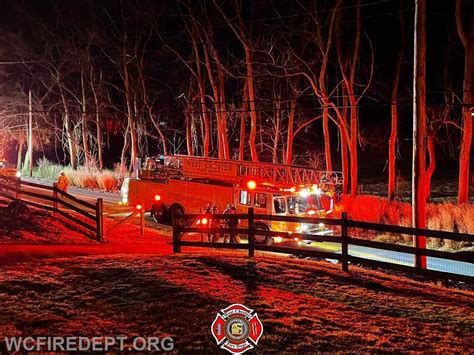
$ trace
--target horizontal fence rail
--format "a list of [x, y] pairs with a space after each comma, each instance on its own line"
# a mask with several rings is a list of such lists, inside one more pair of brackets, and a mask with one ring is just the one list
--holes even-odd
[[[412, 273], [428, 277], [456, 280], [474, 284], [474, 276], [449, 271], [441, 271], [419, 267], [415, 265], [406, 265], [401, 261], [391, 260], [373, 255], [358, 255], [357, 250], [349, 251], [349, 247], [363, 247], [390, 252], [400, 253], [411, 255], [413, 263], [416, 258], [436, 258], [443, 261], [466, 263], [474, 272], [474, 258], [472, 253], [460, 253], [441, 250], [428, 249], [399, 244], [394, 244], [353, 237], [349, 235], [349, 230], [357, 229], [435, 238], [474, 243], [474, 235], [470, 234], [430, 230], [357, 221], [348, 219], [344, 211], [340, 219], [333, 219], [310, 217], [282, 216], [255, 214], [253, 208], [249, 208], [247, 214], [179, 214], [172, 210], [173, 238], [173, 250], [176, 254], [181, 252], [181, 247], [205, 247], [227, 249], [248, 250], [249, 256], [254, 256], [255, 250], [277, 253], [291, 254], [338, 261], [344, 271], [348, 271], [350, 263], [375, 268], [389, 269], [406, 273]], [[339, 227], [340, 235], [322, 235], [307, 233], [295, 233], [274, 231], [269, 228], [262, 229], [262, 225], [270, 225], [269, 221], [275, 221], [291, 223], [304, 223], [310, 225], [317, 225], [321, 224]], [[310, 247], [302, 249], [296, 247], [260, 244], [256, 242], [256, 236], [279, 237], [285, 240], [297, 240], [327, 242], [338, 244], [338, 250], [334, 252]], [[248, 243], [227, 243], [217, 242], [208, 237], [208, 242], [204, 241], [203, 235], [222, 235], [230, 233], [247, 236]], [[192, 241], [182, 240], [183, 235], [190, 233], [201, 234], [201, 241]], [[242, 222], [237, 228], [231, 228], [218, 226], [223, 222], [232, 220]], [[201, 221], [205, 217], [208, 222], [206, 226], [191, 222]]]
[[[20, 200], [26, 204], [34, 207], [56, 213], [88, 230], [95, 233], [96, 240], [102, 241], [103, 237], [103, 201], [100, 197], [95, 204], [80, 199], [68, 193], [57, 188], [56, 184], [49, 186], [31, 182], [23, 181], [15, 177], [0, 176], [0, 196], [11, 201]], [[62, 207], [73, 211], [84, 217], [85, 221], [78, 218], [66, 210], [59, 208]], [[39, 191], [33, 191], [25, 190], [26, 186]], [[31, 198], [35, 199], [32, 202]]]

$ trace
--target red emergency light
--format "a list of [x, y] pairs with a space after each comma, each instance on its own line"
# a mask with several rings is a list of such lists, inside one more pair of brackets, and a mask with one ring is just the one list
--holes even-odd
[[202, 218], [201, 221], [202, 226], [203, 225], [207, 225], [208, 221], [208, 219], [206, 218]]
[[249, 180], [247, 183], [247, 188], [250, 190], [252, 190], [256, 188], [257, 184], [254, 180]]

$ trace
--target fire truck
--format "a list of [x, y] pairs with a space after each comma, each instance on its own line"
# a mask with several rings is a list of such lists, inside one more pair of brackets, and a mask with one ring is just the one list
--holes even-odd
[[5, 158], [0, 158], [0, 176], [5, 177], [15, 177], [20, 178], [21, 176], [21, 172], [17, 170], [14, 166], [8, 163]]
[[[174, 208], [177, 213], [203, 213], [207, 206], [216, 206], [220, 214], [229, 205], [235, 206], [238, 213], [247, 213], [248, 207], [253, 207], [256, 214], [299, 216], [330, 217], [333, 211], [335, 188], [342, 183], [341, 173], [322, 171], [303, 167], [218, 159], [179, 155], [147, 158], [142, 169], [135, 173], [135, 177], [124, 179], [121, 189], [121, 203], [133, 206], [138, 205], [150, 212], [154, 220], [159, 223], [171, 223], [171, 212]], [[275, 221], [255, 221], [256, 229], [317, 234], [328, 234], [332, 232], [321, 224], [313, 225]], [[263, 236], [256, 236], [256, 243], [270, 244], [280, 239]]]

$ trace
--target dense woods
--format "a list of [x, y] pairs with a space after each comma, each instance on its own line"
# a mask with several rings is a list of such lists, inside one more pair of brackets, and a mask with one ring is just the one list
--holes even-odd
[[[154, 1], [64, 2], [50, 1], [40, 7], [33, 1], [5, 2], [0, 27], [0, 142], [4, 155], [8, 151], [16, 151], [18, 166], [28, 166], [28, 116], [32, 114], [34, 159], [45, 156], [76, 168], [80, 165], [102, 169], [115, 163], [125, 169], [132, 169], [135, 159], [158, 154], [187, 154], [208, 157], [306, 165], [321, 169], [342, 170], [344, 178], [343, 193], [357, 194], [362, 152], [383, 151], [385, 167], [379, 170], [388, 180], [388, 199], [394, 199], [396, 178], [402, 168], [399, 164], [411, 157], [401, 155], [403, 140], [411, 140], [413, 33], [413, 1], [395, 1], [296, 1], [290, 4], [278, 1], [183, 1], [172, 2]], [[454, 163], [459, 172], [459, 202], [467, 202], [472, 141], [472, 89], [474, 38], [472, 1], [457, 1], [427, 9], [427, 88], [426, 97], [427, 187], [441, 156]]]

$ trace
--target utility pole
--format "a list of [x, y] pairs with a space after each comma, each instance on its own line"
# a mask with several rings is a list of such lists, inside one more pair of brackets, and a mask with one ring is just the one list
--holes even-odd
[[[413, 96], [413, 149], [412, 172], [412, 222], [414, 228], [425, 228], [426, 224], [426, 198], [425, 184], [424, 180], [426, 167], [425, 145], [426, 131], [426, 28], [426, 0], [415, 0], [414, 53]], [[426, 238], [422, 236], [413, 235], [413, 245], [418, 248], [426, 248]], [[415, 266], [426, 269], [426, 256], [416, 255], [415, 260]]]
[[29, 112], [28, 133], [28, 143], [29, 165], [29, 174], [31, 178], [33, 174], [33, 131], [32, 127], [33, 125], [33, 121], [32, 100], [32, 93], [30, 88], [29, 90]]

